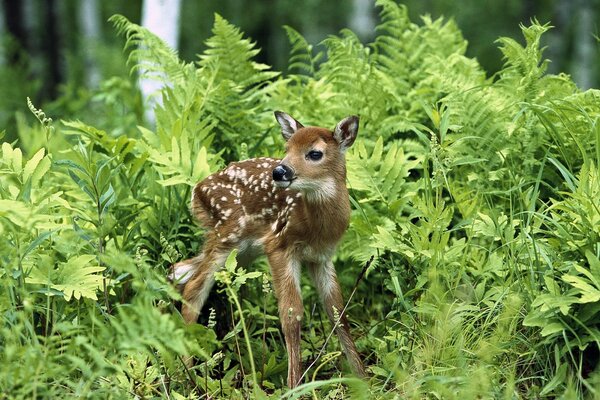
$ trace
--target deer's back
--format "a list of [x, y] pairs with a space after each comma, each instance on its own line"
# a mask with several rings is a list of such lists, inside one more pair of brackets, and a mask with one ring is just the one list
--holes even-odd
[[297, 191], [275, 186], [272, 177], [272, 171], [280, 161], [272, 158], [257, 158], [231, 163], [227, 168], [208, 177], [196, 185], [193, 191], [192, 204], [192, 211], [201, 224], [215, 233], [222, 243], [235, 242], [250, 236], [262, 237], [271, 232], [275, 235], [282, 235], [293, 212], [301, 201], [301, 194]]

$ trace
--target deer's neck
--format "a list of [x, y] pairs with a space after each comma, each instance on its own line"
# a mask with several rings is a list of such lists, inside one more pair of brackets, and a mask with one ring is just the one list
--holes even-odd
[[303, 194], [302, 218], [305, 228], [304, 236], [306, 241], [312, 242], [316, 244], [328, 246], [336, 244], [340, 240], [348, 225], [350, 214], [350, 206], [347, 188], [345, 185], [333, 185], [326, 187], [316, 193], [307, 193]]

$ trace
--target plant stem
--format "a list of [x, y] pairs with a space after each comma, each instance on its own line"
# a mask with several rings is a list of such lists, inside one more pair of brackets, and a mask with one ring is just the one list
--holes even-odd
[[251, 369], [252, 377], [252, 385], [255, 390], [257, 387], [257, 378], [255, 366], [251, 346], [250, 341], [250, 337], [246, 327], [245, 320], [243, 315], [243, 311], [238, 299], [234, 292], [228, 284], [227, 290], [230, 297], [234, 302], [237, 309], [240, 315], [240, 320], [248, 352]]

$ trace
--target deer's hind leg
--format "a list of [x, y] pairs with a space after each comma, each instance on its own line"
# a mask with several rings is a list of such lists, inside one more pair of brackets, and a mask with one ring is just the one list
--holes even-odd
[[205, 254], [202, 253], [197, 256], [192, 258], [181, 261], [173, 265], [168, 275], [168, 279], [172, 282], [177, 285], [180, 291], [182, 291], [185, 284], [193, 276], [195, 272], [198, 268]]
[[226, 260], [232, 249], [228, 247], [215, 245], [216, 240], [206, 240], [202, 254], [194, 258], [184, 261], [183, 263], [190, 261], [191, 267], [185, 264], [180, 269], [190, 268], [194, 271], [185, 283], [182, 292], [183, 299], [182, 314], [185, 322], [189, 324], [196, 322], [204, 304], [214, 283], [214, 273], [221, 269], [224, 265]]

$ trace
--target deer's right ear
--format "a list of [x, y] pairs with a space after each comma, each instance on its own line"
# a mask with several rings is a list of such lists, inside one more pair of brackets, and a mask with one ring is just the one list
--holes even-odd
[[286, 141], [299, 129], [303, 128], [302, 124], [289, 115], [283, 112], [279, 111], [274, 112], [276, 118], [282, 129], [282, 135]]
[[353, 144], [356, 138], [358, 132], [359, 124], [359, 116], [349, 116], [340, 121], [335, 128], [333, 134], [335, 140], [339, 143], [341, 151], [344, 152]]

